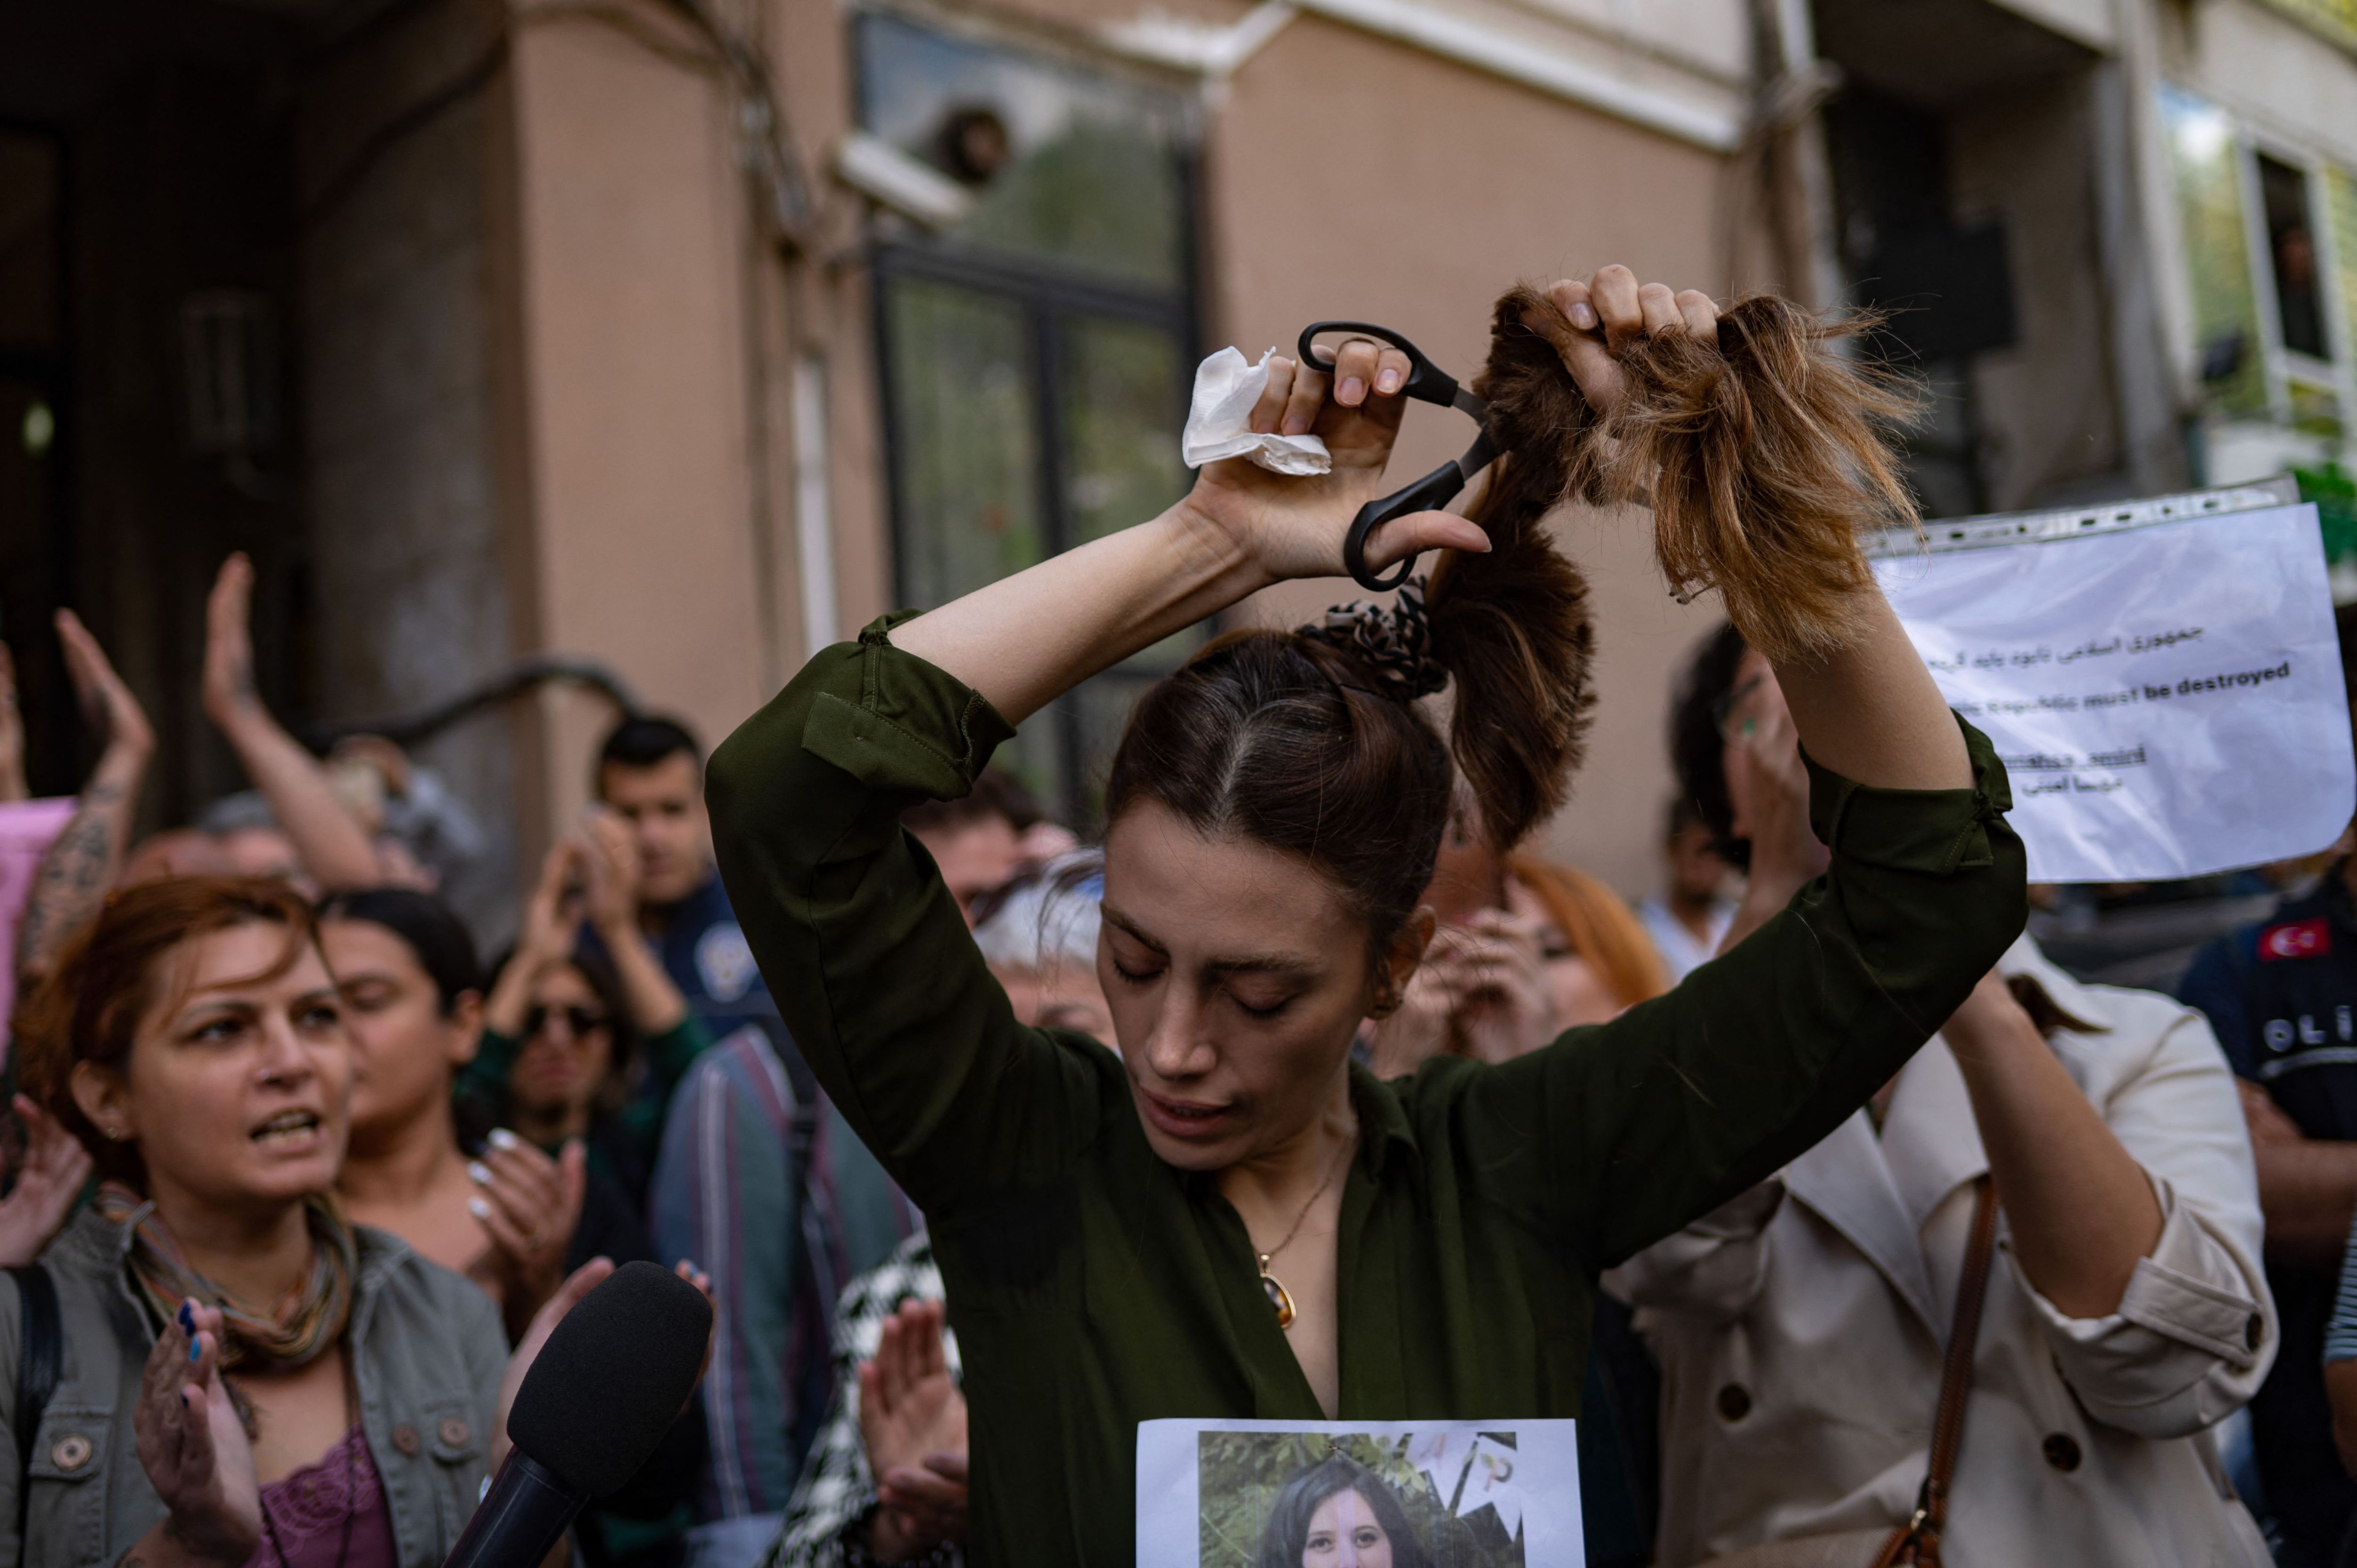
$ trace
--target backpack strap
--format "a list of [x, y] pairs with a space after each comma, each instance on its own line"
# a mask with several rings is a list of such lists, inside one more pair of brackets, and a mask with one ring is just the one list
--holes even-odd
[[20, 1340], [13, 1426], [19, 1455], [16, 1528], [20, 1555], [24, 1553], [33, 1445], [44, 1412], [60, 1380], [63, 1349], [60, 1309], [54, 1280], [43, 1263], [36, 1262], [5, 1270], [16, 1283], [20, 1300]]

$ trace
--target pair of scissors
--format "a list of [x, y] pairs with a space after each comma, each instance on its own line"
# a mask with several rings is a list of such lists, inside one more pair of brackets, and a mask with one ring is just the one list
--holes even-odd
[[1331, 320], [1314, 323], [1301, 332], [1297, 344], [1300, 363], [1330, 371], [1336, 349], [1320, 358], [1314, 353], [1314, 339], [1331, 333], [1363, 338], [1399, 350], [1410, 361], [1411, 371], [1399, 394], [1443, 407], [1456, 407], [1484, 425], [1480, 435], [1462, 456], [1437, 468], [1400, 491], [1367, 503], [1356, 513], [1344, 542], [1344, 562], [1353, 580], [1371, 590], [1384, 591], [1402, 585], [1413, 572], [1416, 557], [1402, 560], [1391, 575], [1380, 578], [1370, 572], [1365, 556], [1366, 541], [1373, 527], [1400, 516], [1438, 509], [1458, 495], [1473, 476], [1493, 460], [1498, 454], [1486, 427], [1487, 404], [1435, 365], [1399, 333], [1364, 322]]

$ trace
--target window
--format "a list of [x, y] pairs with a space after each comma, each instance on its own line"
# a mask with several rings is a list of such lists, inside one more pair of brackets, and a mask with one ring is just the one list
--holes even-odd
[[2324, 322], [2322, 292], [2319, 284], [2318, 244], [2312, 224], [2306, 173], [2263, 153], [2256, 156], [2264, 222], [2283, 347], [2321, 360], [2330, 358]]
[[2357, 190], [2348, 173], [2282, 146], [2261, 146], [2222, 110], [2178, 88], [2163, 87], [2161, 105], [2169, 136], [2204, 403], [2213, 419], [2271, 424], [2297, 444], [2282, 449], [2286, 460], [2310, 461], [2331, 456], [2343, 438], [2353, 390], [2341, 321], [2357, 308]]
[[[1157, 82], [1109, 75], [871, 11], [856, 19], [862, 128], [965, 185], [976, 197], [972, 214], [946, 233], [887, 231], [876, 256], [877, 303], [899, 602], [929, 608], [1057, 553], [1151, 517], [1183, 494], [1189, 478], [1178, 454], [1193, 362], [1191, 196], [1193, 126], [1185, 98]], [[1093, 816], [1103, 768], [1135, 694], [1203, 640], [1197, 628], [1138, 655], [1029, 721], [1000, 758], [1074, 823]]]

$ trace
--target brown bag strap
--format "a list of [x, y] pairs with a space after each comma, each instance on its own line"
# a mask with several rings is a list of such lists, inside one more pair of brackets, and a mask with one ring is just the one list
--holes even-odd
[[1922, 1568], [1939, 1568], [1941, 1534], [1945, 1524], [1947, 1499], [1959, 1451], [1979, 1325], [1992, 1259], [1997, 1207], [1990, 1177], [1978, 1177], [1970, 1240], [1958, 1285], [1953, 1317], [1943, 1365], [1928, 1469], [1912, 1518], [1891, 1534], [1874, 1561], [1873, 1568], [1893, 1568], [1900, 1564], [1916, 1564]]

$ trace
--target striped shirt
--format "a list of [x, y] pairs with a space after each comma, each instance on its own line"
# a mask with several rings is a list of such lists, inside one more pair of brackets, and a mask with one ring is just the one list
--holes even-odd
[[[782, 1512], [833, 1392], [830, 1313], [844, 1282], [874, 1265], [922, 1221], [823, 1096], [774, 1048], [760, 1028], [747, 1025], [698, 1058], [673, 1097], [650, 1193], [650, 1225], [662, 1257], [693, 1259], [713, 1280], [716, 1309], [713, 1358], [704, 1390], [711, 1453], [698, 1498], [705, 1520]], [[794, 1181], [796, 1144], [807, 1143], [803, 1180]]]

